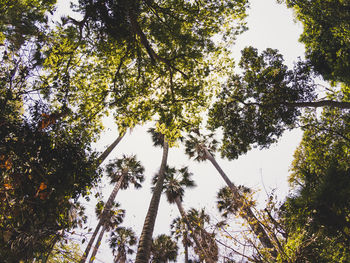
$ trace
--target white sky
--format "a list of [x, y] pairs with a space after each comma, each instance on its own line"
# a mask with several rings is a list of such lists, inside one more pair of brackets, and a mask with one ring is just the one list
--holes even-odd
[[[268, 150], [254, 150], [234, 161], [218, 160], [223, 169], [235, 184], [242, 184], [252, 187], [257, 190], [261, 190], [257, 197], [262, 202], [266, 199], [265, 188], [269, 193], [273, 188], [277, 188], [277, 194], [282, 201], [288, 190], [287, 180], [288, 170], [292, 160], [292, 156], [301, 138], [301, 131], [286, 132], [279, 142]], [[301, 25], [294, 22], [291, 10], [287, 10], [285, 6], [276, 4], [276, 0], [251, 0], [251, 8], [248, 12], [249, 15], [247, 19], [249, 30], [242, 35], [238, 36], [237, 42], [233, 49], [234, 56], [238, 62], [240, 55], [240, 50], [249, 45], [258, 48], [259, 52], [268, 47], [278, 49], [284, 56], [287, 64], [291, 67], [298, 56], [302, 57], [304, 52], [304, 46], [297, 41], [302, 30]], [[151, 197], [150, 190], [150, 180], [157, 171], [160, 165], [162, 153], [160, 149], [153, 147], [150, 137], [146, 132], [148, 127], [137, 127], [131, 134], [126, 135], [111, 155], [111, 158], [120, 157], [124, 154], [136, 154], [138, 158], [146, 168], [146, 179], [142, 189], [138, 190], [131, 189], [119, 192], [116, 199], [126, 211], [126, 215], [123, 226], [132, 227], [136, 233], [140, 234]], [[197, 187], [186, 192], [183, 205], [186, 209], [192, 207], [198, 208], [206, 207], [209, 213], [214, 215], [216, 211], [216, 192], [225, 185], [222, 179], [210, 163], [195, 163], [186, 157], [182, 148], [170, 149], [168, 160], [169, 165], [180, 167], [185, 165], [190, 167], [190, 171], [194, 174], [193, 179], [197, 182]], [[179, 215], [175, 205], [169, 205], [164, 196], [162, 196], [155, 228], [154, 236], [163, 233], [168, 234], [171, 221]], [[96, 146], [98, 150], [104, 150], [118, 135], [115, 126], [107, 122], [108, 128]], [[96, 262], [114, 262], [106, 244], [101, 246], [96, 258]], [[94, 202], [89, 202], [88, 207], [89, 222], [92, 229], [97, 225], [94, 216]], [[106, 200], [113, 187], [106, 182], [101, 186]], [[69, 8], [68, 0], [60, 0], [60, 8]], [[104, 240], [110, 236], [106, 234]]]

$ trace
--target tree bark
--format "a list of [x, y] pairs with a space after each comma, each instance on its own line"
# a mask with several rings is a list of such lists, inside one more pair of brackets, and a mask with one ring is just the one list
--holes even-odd
[[105, 207], [102, 212], [102, 214], [98, 223], [91, 238], [90, 239], [88, 244], [80, 261], [80, 263], [84, 263], [85, 262], [92, 247], [94, 241], [97, 235], [99, 230], [103, 224], [104, 221], [107, 213], [108, 209], [110, 209], [113, 202], [121, 186], [124, 176], [120, 176], [122, 177], [119, 179], [107, 201]]
[[184, 245], [184, 249], [185, 263], [189, 263], [188, 247], [187, 234], [186, 232], [184, 236], [183, 235], [184, 243], [183, 241]]
[[301, 102], [287, 103], [289, 102], [283, 103], [283, 104], [289, 107], [312, 107], [316, 108], [319, 107], [323, 107], [327, 106], [336, 108], [345, 109], [350, 109], [350, 102], [339, 101], [327, 100], [320, 100], [322, 101], [306, 102]]
[[97, 240], [96, 241], [95, 246], [93, 250], [92, 255], [91, 255], [89, 263], [92, 263], [95, 259], [98, 249], [101, 243], [101, 241], [103, 237], [104, 231], [105, 233], [106, 228], [104, 225], [101, 231]]
[[243, 212], [242, 216], [247, 222], [254, 233], [256, 235], [263, 246], [271, 250], [271, 255], [276, 258], [277, 252], [270, 239], [264, 229], [258, 221], [256, 217], [250, 208], [249, 205], [245, 204], [244, 200], [240, 193], [238, 189], [230, 180], [210, 153], [204, 145], [204, 150], [206, 154], [206, 158], [210, 160], [213, 165], [217, 170], [231, 190], [235, 200], [232, 201], [239, 205]]
[[164, 182], [164, 177], [168, 154], [168, 150], [169, 146], [165, 138], [164, 140], [163, 153], [160, 169], [158, 174], [158, 178], [149, 207], [144, 223], [142, 232], [140, 238], [136, 258], [135, 263], [148, 263], [150, 258], [150, 253], [152, 242], [152, 238], [155, 222], [156, 219]]
[[207, 263], [214, 263], [214, 262], [207, 253], [198, 240], [188, 219], [188, 218], [183, 208], [179, 197], [176, 197], [175, 201], [179, 211], [189, 230], [190, 230], [190, 234], [195, 242], [197, 247], [198, 247], [203, 254], [205, 259]]
[[88, 244], [86, 248], [82, 257], [79, 262], [82, 263], [84, 263], [86, 260], [91, 249], [93, 243], [96, 237], [101, 226], [100, 220], [97, 225], [91, 238], [90, 239]]
[[119, 143], [124, 136], [125, 135], [125, 131], [123, 134], [119, 135], [119, 137], [104, 151], [99, 157], [97, 161], [98, 161], [98, 166], [102, 164], [102, 163], [108, 156], [112, 151]]

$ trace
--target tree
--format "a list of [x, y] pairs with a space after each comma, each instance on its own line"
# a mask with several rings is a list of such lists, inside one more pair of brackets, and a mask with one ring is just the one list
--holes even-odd
[[[178, 170], [173, 167], [167, 167], [165, 173], [164, 192], [166, 196], [169, 203], [176, 203], [178, 209], [182, 218], [186, 223], [191, 235], [197, 246], [200, 253], [200, 257], [205, 259], [208, 262], [213, 262], [215, 261], [207, 252], [206, 248], [202, 247], [202, 246], [195, 235], [193, 228], [188, 220], [186, 213], [182, 205], [182, 202], [184, 194], [184, 188], [187, 187], [191, 188], [195, 186], [194, 182], [191, 178], [192, 174], [189, 172], [187, 167], [184, 167]], [[157, 180], [157, 175], [153, 179], [153, 185]]]
[[56, 243], [54, 247], [52, 252], [46, 262], [49, 263], [66, 263], [79, 262], [79, 258], [81, 257], [82, 252], [80, 249], [79, 244], [75, 243], [76, 242], [69, 241], [68, 243], [62, 242], [60, 242]]
[[151, 261], [149, 262], [156, 263], [165, 263], [171, 261], [172, 261], [176, 262], [177, 256], [178, 247], [175, 241], [172, 240], [171, 237], [164, 234], [162, 234], [155, 238], [153, 241], [151, 249]]
[[[304, 134], [303, 139], [295, 153], [295, 158], [292, 165], [292, 173], [290, 178], [293, 194], [288, 197], [281, 209], [281, 216], [289, 237], [287, 245], [294, 249], [293, 257], [298, 257], [304, 260], [313, 260], [319, 262], [334, 262], [340, 259], [345, 262], [349, 260], [348, 256], [349, 238], [348, 212], [350, 205], [347, 193], [349, 188], [348, 180], [349, 174], [348, 150], [350, 145], [348, 126], [349, 120], [347, 112], [336, 109], [324, 109], [320, 117], [313, 111], [304, 119]], [[316, 250], [320, 252], [316, 254], [312, 253]], [[289, 244], [297, 244], [292, 246]]]
[[[229, 187], [224, 187], [219, 190], [219, 191], [217, 195], [217, 207], [219, 211], [224, 218], [226, 218], [231, 214], [236, 214], [239, 212], [240, 208], [237, 203], [231, 201], [235, 198], [234, 197]], [[243, 196], [247, 194], [251, 194], [251, 189], [241, 185], [237, 186], [239, 193]], [[244, 198], [247, 199], [246, 195]]]
[[214, 167], [215, 167], [230, 189], [233, 195], [233, 201], [234, 205], [240, 208], [242, 218], [244, 218], [249, 225], [251, 229], [259, 239], [261, 243], [266, 249], [271, 250], [272, 256], [276, 257], [276, 252], [274, 251], [274, 247], [269, 237], [259, 222], [251, 209], [250, 204], [243, 197], [239, 191], [239, 189], [235, 186], [224, 172], [216, 161], [211, 152], [214, 151], [217, 143], [216, 140], [211, 140], [209, 143], [208, 140], [212, 138], [213, 134], [206, 136], [201, 137], [198, 133], [194, 135], [189, 134], [185, 142], [186, 150], [186, 154], [188, 154], [190, 158], [194, 157], [196, 161], [201, 161], [210, 160]]
[[111, 232], [110, 245], [111, 246], [112, 250], [114, 257], [115, 255], [114, 262], [119, 263], [123, 263], [127, 262], [127, 255], [130, 255], [134, 253], [134, 249], [130, 247], [136, 245], [137, 241], [137, 239], [134, 232], [133, 232], [131, 228], [118, 227], [113, 231]]
[[182, 243], [184, 248], [184, 251], [185, 263], [189, 263], [189, 249], [192, 245], [192, 243], [190, 240], [190, 231], [186, 223], [182, 217], [178, 217], [173, 220], [173, 221], [171, 225], [171, 235], [177, 240], [182, 239]]
[[18, 49], [28, 40], [32, 37], [41, 37], [42, 31], [40, 27], [46, 24], [48, 20], [47, 16], [47, 12], [53, 12], [56, 0], [45, 0], [34, 1], [22, 0], [15, 2], [5, 0], [0, 2], [0, 11], [2, 15], [0, 19], [0, 44], [4, 44], [5, 40], [11, 43], [14, 48]]
[[158, 179], [156, 183], [147, 213], [140, 238], [136, 258], [135, 263], [140, 263], [144, 262], [147, 263], [150, 257], [150, 253], [152, 242], [152, 236], [159, 205], [161, 194], [163, 189], [163, 185], [165, 176], [165, 171], [167, 162], [168, 154], [168, 150], [169, 146], [166, 138], [163, 138], [163, 151], [161, 165], [158, 174]]
[[[103, 212], [102, 213], [101, 217], [89, 242], [86, 248], [83, 256], [80, 262], [84, 262], [88, 256], [89, 252], [96, 237], [100, 228], [103, 227], [103, 222], [108, 220], [108, 216], [109, 210], [115, 199], [119, 189], [127, 189], [131, 183], [136, 189], [140, 188], [141, 184], [144, 180], [144, 168], [139, 161], [136, 160], [136, 156], [128, 156], [123, 155], [123, 158], [114, 160], [108, 164], [106, 169], [108, 175], [111, 179], [111, 183], [116, 183], [116, 184], [108, 199], [105, 208], [107, 213]], [[101, 231], [100, 235], [103, 235], [103, 231]]]
[[221, 149], [221, 155], [230, 159], [234, 159], [245, 153], [253, 147], [267, 148], [279, 138], [285, 130], [296, 127], [302, 113], [301, 109], [308, 107], [328, 107], [344, 109], [350, 109], [350, 102], [340, 96], [326, 99], [317, 100], [312, 70], [308, 64], [298, 61], [293, 70], [289, 70], [283, 63], [283, 57], [276, 50], [266, 49], [260, 56], [255, 48], [249, 47], [243, 50], [239, 65], [243, 71], [241, 75], [232, 75], [221, 91], [218, 99], [210, 110], [208, 123], [211, 130], [220, 128], [224, 129]]
[[85, 139], [79, 137], [80, 127], [72, 125], [54, 116], [45, 105], [36, 104], [31, 107], [28, 115], [24, 116], [21, 112], [21, 99], [12, 95], [12, 90], [5, 88], [1, 90], [5, 97], [1, 97], [1, 110], [0, 121], [1, 125], [0, 138], [1, 142], [0, 169], [2, 175], [0, 185], [1, 198], [2, 202], [0, 208], [2, 234], [0, 240], [2, 244], [0, 255], [2, 261], [30, 260], [38, 254], [46, 253], [57, 240], [57, 236], [61, 235], [64, 231], [80, 223], [71, 216], [71, 210], [79, 197], [86, 195], [88, 191], [98, 180], [100, 174], [95, 165], [95, 155], [91, 150]]
[[210, 223], [210, 218], [208, 214], [206, 214], [204, 209], [197, 210], [193, 208], [188, 211], [187, 216], [188, 220], [193, 228], [194, 235], [199, 239], [200, 247], [194, 247], [195, 252], [200, 256], [200, 260], [203, 260], [202, 253], [203, 252], [198, 250], [202, 247], [206, 250], [206, 254], [210, 256], [209, 258], [204, 258], [204, 260], [210, 259], [209, 263], [210, 262], [218, 262], [218, 247], [216, 243], [215, 236], [215, 232], [209, 233], [206, 229], [206, 224]]
[[350, 16], [349, 12], [350, 4], [346, 1], [337, 0], [335, 1], [328, 0], [324, 1], [320, 0], [314, 0], [306, 2], [301, 0], [287, 0], [279, 2], [285, 2], [288, 7], [293, 9], [298, 20], [302, 22], [304, 30], [299, 40], [305, 44], [306, 48], [306, 57], [311, 63], [317, 72], [323, 76], [326, 80], [338, 82], [343, 82], [349, 85], [350, 81], [349, 71], [350, 47], [349, 41], [347, 40], [350, 34], [350, 30], [349, 26]]
[[115, 228], [123, 222], [123, 219], [125, 215], [125, 210], [121, 209], [119, 209], [119, 203], [112, 203], [108, 209], [103, 209], [103, 204], [104, 203], [100, 202], [97, 204], [96, 211], [99, 216], [102, 225], [102, 229], [97, 239], [89, 262], [92, 263], [95, 259], [97, 252], [102, 240], [105, 231], [109, 231]]

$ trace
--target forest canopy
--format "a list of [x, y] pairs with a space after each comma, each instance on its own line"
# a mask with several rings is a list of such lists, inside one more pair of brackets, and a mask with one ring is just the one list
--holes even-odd
[[[305, 59], [295, 58], [294, 68], [288, 68], [279, 50], [268, 48], [262, 51], [252, 46], [243, 48], [240, 60], [234, 61], [231, 50], [240, 34], [248, 30], [246, 23], [249, 0], [158, 1], [154, 0], [80, 0], [72, 2], [69, 15], [57, 16], [57, 4], [55, 0], [16, 1], [0, 0], [0, 249], [0, 262], [93, 262], [106, 232], [110, 234], [109, 245], [114, 256], [105, 262], [209, 262], [258, 262], [350, 262], [350, 244], [350, 114], [350, 3], [341, 0], [277, 1], [293, 11], [296, 19], [302, 23], [303, 31], [299, 40], [306, 45]], [[218, 163], [218, 155], [231, 161], [255, 148], [268, 148], [279, 140], [285, 130], [302, 129], [303, 137], [294, 155], [289, 178], [290, 193], [281, 204], [271, 192], [262, 208], [255, 199], [254, 189], [235, 183], [230, 175], [234, 171], [224, 171]], [[119, 158], [111, 159], [110, 154], [133, 128], [152, 124], [147, 135], [162, 152], [159, 169], [152, 181], [152, 195], [141, 233], [137, 233], [123, 220], [128, 211], [128, 204], [118, 204], [119, 190], [128, 191], [132, 185], [137, 189], [141, 188], [145, 179], [145, 169], [138, 156], [124, 154]], [[196, 186], [191, 167], [168, 166], [172, 147], [182, 146], [189, 158], [199, 162], [210, 161], [227, 186], [217, 190], [217, 210], [221, 220], [212, 220], [210, 212], [201, 207], [186, 209], [183, 198], [187, 190]], [[169, 234], [154, 235], [159, 204], [163, 193], [169, 204], [175, 206], [179, 214], [169, 227]], [[94, 150], [94, 143], [98, 143], [105, 129], [103, 122], [111, 115], [117, 127], [115, 141], [101, 153]], [[94, 229], [88, 229], [85, 204], [91, 199], [98, 200], [96, 207], [97, 223]], [[103, 201], [103, 193], [91, 194], [105, 179], [107, 175], [113, 190], [107, 201]], [[77, 230], [83, 233], [78, 242], [71, 237]], [[319, 93], [320, 79], [326, 84], [325, 92]], [[237, 224], [244, 226], [237, 232]]]

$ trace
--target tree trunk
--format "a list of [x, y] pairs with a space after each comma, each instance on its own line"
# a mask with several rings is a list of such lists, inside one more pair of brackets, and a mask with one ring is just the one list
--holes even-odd
[[84, 263], [86, 260], [91, 249], [93, 243], [97, 235], [100, 228], [103, 224], [104, 220], [106, 220], [105, 217], [108, 210], [109, 209], [110, 209], [113, 202], [121, 186], [124, 176], [120, 176], [122, 177], [119, 179], [107, 201], [99, 221], [91, 238], [90, 239], [88, 244], [80, 261], [80, 263]]
[[98, 166], [102, 164], [102, 163], [108, 156], [112, 151], [119, 143], [124, 136], [125, 135], [125, 131], [123, 134], [119, 135], [119, 137], [104, 151], [99, 157], [97, 161], [98, 165]]
[[184, 249], [185, 263], [189, 263], [188, 247], [187, 234], [186, 232], [185, 235], [183, 237]]
[[196, 245], [200, 250], [202, 252], [207, 263], [214, 263], [214, 262], [207, 253], [207, 251], [203, 248], [201, 244], [198, 240], [192, 227], [182, 206], [181, 201], [179, 197], [176, 197], [175, 201], [179, 211], [189, 230], [190, 230], [190, 234], [195, 242]]
[[244, 200], [240, 193], [238, 189], [230, 180], [210, 153], [204, 145], [204, 150], [206, 154], [206, 158], [209, 159], [214, 166], [220, 174], [224, 180], [231, 190], [235, 200], [232, 202], [236, 202], [242, 210], [244, 212], [242, 217], [245, 219], [254, 233], [258, 238], [264, 247], [272, 250], [271, 255], [276, 258], [277, 252], [272, 243], [270, 239], [264, 229], [258, 221], [254, 214], [250, 208], [249, 205], [245, 204]]
[[157, 215], [158, 209], [163, 188], [165, 170], [167, 162], [168, 152], [169, 147], [167, 142], [164, 138], [163, 154], [160, 169], [158, 174], [158, 178], [149, 207], [144, 223], [142, 232], [140, 238], [136, 258], [135, 263], [148, 263], [149, 261], [152, 242], [152, 238], [155, 222]]
[[311, 107], [315, 108], [320, 107], [326, 107], [326, 106], [335, 108], [346, 109], [350, 109], [350, 102], [339, 101], [327, 100], [320, 100], [322, 101], [306, 102], [286, 102], [281, 104], [288, 106], [289, 107]]
[[[99, 167], [102, 163], [108, 156], [112, 151], [119, 143], [124, 136], [125, 135], [125, 131], [123, 134], [119, 135], [119, 137], [102, 153], [97, 160], [97, 167]], [[92, 237], [91, 238], [82, 257], [80, 261], [80, 263], [84, 263], [86, 260], [88, 256], [88, 254], [96, 237], [101, 226], [100, 223], [99, 223], [96, 227]]]
[[96, 241], [95, 246], [93, 250], [92, 255], [91, 255], [89, 263], [92, 263], [95, 259], [96, 255], [102, 240], [104, 233], [106, 229], [106, 228], [107, 227], [103, 226], [98, 238]]

